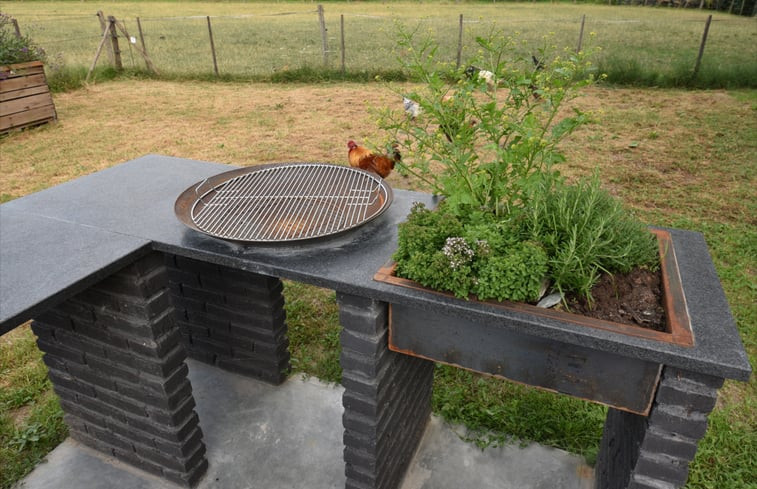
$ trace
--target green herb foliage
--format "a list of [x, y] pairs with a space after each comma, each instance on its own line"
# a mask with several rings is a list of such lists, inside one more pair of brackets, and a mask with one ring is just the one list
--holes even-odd
[[548, 191], [536, 193], [525, 213], [525, 225], [532, 239], [542, 244], [549, 255], [549, 269], [555, 288], [562, 292], [572, 291], [591, 299], [590, 291], [602, 272], [615, 273], [625, 273], [638, 266], [656, 267], [658, 263], [658, 250], [657, 241], [644, 225], [625, 210], [619, 201], [600, 188], [599, 176], [596, 172], [591, 179], [583, 180], [572, 186], [562, 182], [555, 185]]
[[547, 39], [529, 56], [524, 56], [521, 43], [494, 30], [487, 38], [477, 38], [480, 51], [464, 68], [453, 70], [436, 59], [437, 45], [430, 37], [418, 39], [417, 32], [399, 26], [398, 42], [405, 68], [425, 83], [419, 91], [398, 94], [417, 104], [415, 113], [387, 110], [382, 113], [378, 124], [408, 154], [399, 169], [425, 183], [428, 189], [444, 197], [443, 204], [434, 212], [416, 205], [405, 224], [400, 225], [397, 274], [434, 289], [453, 292], [458, 298], [475, 294], [481, 299], [532, 301], [539, 299], [545, 277], [560, 293], [573, 292], [591, 299], [591, 289], [602, 272], [625, 272], [642, 265], [655, 266], [657, 259], [656, 242], [651, 233], [607, 193], [600, 189], [598, 176], [574, 185], [567, 184], [554, 165], [566, 161], [557, 145], [591, 118], [577, 108], [566, 115], [563, 105], [578, 96], [580, 89], [596, 81], [587, 52], [558, 51]]

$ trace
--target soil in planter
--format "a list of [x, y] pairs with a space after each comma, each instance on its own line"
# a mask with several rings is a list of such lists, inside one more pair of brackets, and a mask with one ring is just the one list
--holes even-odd
[[585, 299], [568, 296], [567, 302], [570, 312], [623, 324], [629, 324], [659, 331], [666, 331], [665, 311], [662, 304], [661, 272], [644, 269], [636, 269], [627, 274], [619, 274], [613, 275], [603, 274], [591, 292], [595, 302], [590, 307]]

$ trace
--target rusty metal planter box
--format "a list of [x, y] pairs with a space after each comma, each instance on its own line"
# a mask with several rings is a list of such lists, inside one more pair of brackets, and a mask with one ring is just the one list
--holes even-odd
[[[390, 304], [389, 348], [395, 351], [457, 366], [603, 404], [622, 410], [644, 415], [648, 414], [660, 378], [661, 364], [582, 346], [524, 334], [447, 315], [443, 311], [423, 310], [401, 304]], [[488, 303], [500, 308], [573, 323], [686, 347], [692, 346], [694, 342], [674, 251], [669, 233], [662, 230], [653, 230], [659, 240], [663, 277], [664, 303], [667, 314], [667, 331], [661, 332], [518, 303]], [[422, 288], [417, 283], [394, 276], [392, 265], [381, 269], [374, 279], [405, 287]]]
[[58, 118], [45, 76], [43, 63], [39, 61], [34, 61], [6, 66], [0, 66], [0, 134], [13, 130], [49, 122]]

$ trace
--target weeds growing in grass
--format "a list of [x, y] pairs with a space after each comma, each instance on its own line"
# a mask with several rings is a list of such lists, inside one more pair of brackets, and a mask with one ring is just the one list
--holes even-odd
[[41, 361], [41, 352], [37, 349], [35, 338], [28, 327], [23, 327], [4, 336], [0, 342], [0, 468], [0, 489], [9, 489], [15, 482], [33, 469], [45, 455], [62, 441], [67, 434], [67, 428], [63, 421], [63, 416], [57, 397], [53, 394], [47, 375], [47, 369]]
[[315, 376], [323, 381], [341, 383], [341, 367], [339, 362], [341, 350], [339, 335], [341, 330], [338, 319], [338, 310], [334, 292], [295, 282], [286, 281], [284, 291], [292, 372]]

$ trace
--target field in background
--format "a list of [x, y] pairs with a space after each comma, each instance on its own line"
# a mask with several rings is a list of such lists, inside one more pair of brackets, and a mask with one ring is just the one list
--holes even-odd
[[[367, 107], [399, 106], [400, 100], [381, 84], [364, 85], [343, 83], [305, 85], [121, 80], [54, 96], [60, 120], [54, 124], [14, 134], [0, 141], [0, 201], [7, 201], [151, 152], [245, 166], [276, 161], [328, 161], [346, 164], [347, 139], [366, 140], [375, 134], [375, 122]], [[753, 197], [757, 176], [757, 91], [702, 91], [615, 89], [605, 87], [589, 90], [575, 103], [598, 114], [598, 123], [580, 129], [564, 146], [569, 161], [560, 169], [569, 176], [588, 175], [595, 166], [601, 170], [603, 185], [629, 205], [647, 222], [703, 232], [751, 360], [757, 366], [757, 203]], [[438, 369], [434, 387], [434, 410], [449, 420], [494, 433], [477, 441], [484, 443], [513, 437], [558, 447], [593, 458], [601, 431], [604, 408], [593, 404], [445, 367]], [[0, 466], [18, 476], [66, 434], [29, 329], [0, 338]], [[748, 383], [726, 382], [710, 420], [710, 428], [695, 459], [687, 489], [743, 489], [757, 484], [757, 378]], [[339, 328], [333, 292], [287, 282], [285, 291], [293, 369], [333, 381], [339, 381]], [[413, 182], [393, 173], [387, 181], [395, 188], [413, 188]]]
[[[394, 47], [395, 20], [433, 32], [447, 61], [456, 63], [459, 31], [459, 15], [463, 15], [463, 62], [476, 51], [475, 38], [495, 28], [524, 40], [524, 50], [534, 52], [552, 32], [556, 45], [575, 49], [578, 44], [582, 16], [586, 16], [584, 41], [602, 47], [597, 63], [613, 82], [664, 86], [753, 87], [757, 85], [757, 23], [756, 19], [714, 12], [698, 80], [691, 79], [708, 13], [702, 10], [559, 3], [413, 3], [336, 2], [324, 4], [328, 51], [328, 69], [341, 73], [341, 15], [344, 19], [345, 68], [348, 75], [357, 73], [386, 74], [399, 70]], [[136, 18], [140, 19], [146, 49], [163, 77], [199, 78], [213, 76], [213, 66], [206, 15], [210, 16], [219, 72], [223, 77], [265, 79], [304, 69], [325, 71], [320, 27], [315, 3], [291, 2], [278, 3], [114, 2], [101, 5], [78, 2], [5, 2], [2, 10], [17, 18], [23, 33], [31, 36], [52, 55], [53, 65], [85, 69], [91, 65], [101, 37], [96, 11], [99, 7], [123, 22], [130, 35], [140, 42]], [[124, 38], [119, 42], [125, 67], [143, 71], [145, 65], [135, 48]], [[105, 54], [100, 64], [108, 63]]]

